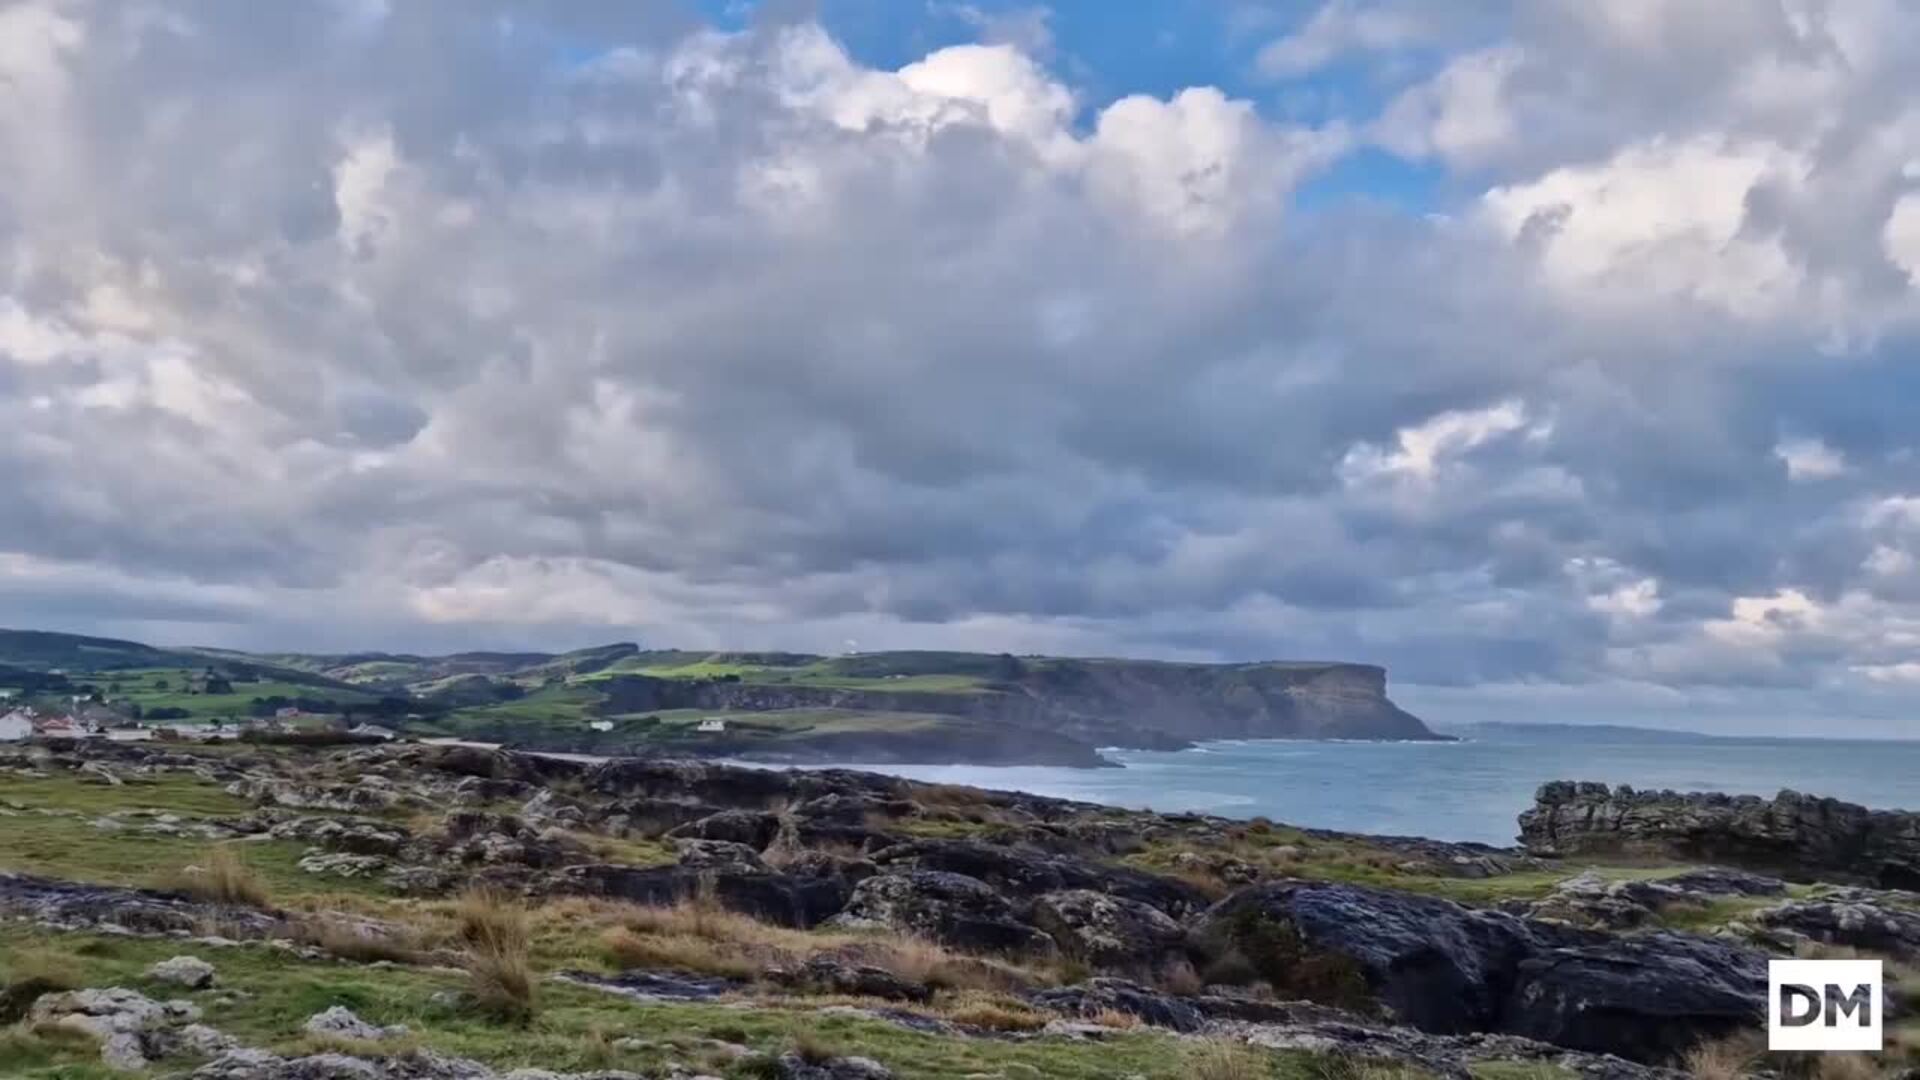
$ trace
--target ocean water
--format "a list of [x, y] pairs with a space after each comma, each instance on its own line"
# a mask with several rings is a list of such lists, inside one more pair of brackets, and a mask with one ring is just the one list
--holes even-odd
[[1228, 741], [1177, 752], [1107, 751], [1124, 768], [1089, 770], [1050, 767], [912, 766], [854, 766], [917, 779], [1011, 790], [1159, 811], [1196, 811], [1235, 817], [1265, 816], [1277, 822], [1349, 831], [1508, 845], [1515, 843], [1518, 814], [1531, 805], [1536, 787], [1551, 779], [1590, 780], [1648, 788], [1772, 795], [1785, 788], [1886, 808], [1920, 809], [1920, 743], [1794, 739], [1705, 739], [1650, 743], [1574, 731], [1550, 744], [1521, 737], [1481, 736], [1455, 743]]

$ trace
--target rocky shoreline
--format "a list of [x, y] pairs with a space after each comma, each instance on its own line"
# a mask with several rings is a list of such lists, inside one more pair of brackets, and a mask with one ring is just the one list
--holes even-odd
[[[862, 1017], [953, 1040], [1007, 1038], [961, 1014], [928, 1013], [951, 992], [921, 969], [883, 962], [868, 942], [915, 941], [1002, 975], [1005, 1005], [1037, 1018], [1031, 1037], [1085, 1037], [1093, 1019], [1249, 1047], [1349, 1054], [1415, 1064], [1431, 1075], [1467, 1078], [1481, 1062], [1531, 1062], [1589, 1077], [1662, 1078], [1691, 1051], [1757, 1029], [1769, 957], [1833, 946], [1902, 961], [1920, 959], [1920, 897], [1858, 883], [1899, 866], [1912, 818], [1792, 795], [1752, 802], [1549, 783], [1523, 821], [1522, 849], [1302, 830], [1188, 814], [1159, 814], [837, 770], [785, 772], [689, 761], [578, 761], [467, 746], [400, 746], [293, 753], [211, 753], [151, 746], [78, 743], [0, 753], [0, 813], [31, 818], [66, 812], [6, 798], [6, 778], [71, 778], [124, 792], [133, 807], [146, 787], [189, 779], [253, 809], [189, 820], [146, 812], [109, 812], [90, 829], [247, 844], [303, 844], [298, 873], [430, 901], [483, 888], [545, 911], [672, 911], [705, 905], [789, 944], [702, 971], [654, 958], [614, 970], [558, 969], [549, 978], [638, 1002], [737, 1001], [757, 995], [853, 1002]], [[404, 914], [331, 913], [321, 934], [313, 912], [15, 873], [0, 874], [0, 915], [57, 933], [106, 932], [198, 942], [256, 941], [311, 959], [341, 941], [397, 939]], [[1641, 877], [1559, 867], [1599, 848], [1643, 858], [1711, 852], [1727, 867]], [[244, 1047], [194, 1074], [211, 1079], [306, 1077], [282, 1056]], [[369, 1077], [484, 1075], [445, 1071], [364, 1073]], [[666, 955], [643, 939], [626, 954]], [[449, 961], [422, 946], [412, 963]], [[1736, 867], [1763, 861], [1778, 877]]]

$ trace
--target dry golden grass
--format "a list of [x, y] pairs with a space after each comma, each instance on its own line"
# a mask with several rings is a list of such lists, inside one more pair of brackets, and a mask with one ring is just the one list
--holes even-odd
[[1312, 1059], [1306, 1066], [1307, 1075], [1314, 1080], [1427, 1080], [1432, 1075], [1420, 1069], [1387, 1061], [1371, 1060], [1344, 1054], [1333, 1054]]
[[789, 1049], [806, 1064], [817, 1066], [825, 1065], [836, 1057], [841, 1056], [836, 1048], [824, 1041], [818, 1033], [808, 1028], [797, 1028], [790, 1037]]
[[1099, 1011], [1088, 1018], [1089, 1022], [1099, 1026], [1117, 1030], [1131, 1030], [1143, 1026], [1143, 1021], [1137, 1015], [1116, 1009], [1108, 1008]]
[[530, 957], [531, 941], [525, 908], [501, 893], [478, 889], [463, 896], [456, 908], [459, 935], [466, 947], [466, 963], [473, 1002], [480, 1011], [501, 1021], [526, 1022], [535, 1012], [535, 980]]
[[38, 998], [45, 994], [75, 989], [82, 985], [83, 975], [78, 961], [71, 955], [47, 949], [32, 948], [19, 950], [4, 957], [4, 978], [0, 978], [0, 1027], [18, 1022]]
[[1873, 1058], [1864, 1054], [1845, 1054], [1825, 1053], [1819, 1055], [1814, 1067], [1814, 1080], [1875, 1080], [1883, 1074]]
[[998, 1032], [1030, 1032], [1045, 1027], [1050, 1018], [1019, 1000], [1008, 996], [971, 991], [958, 994], [950, 1002], [943, 1002], [937, 1011], [944, 1018], [960, 1025]]
[[383, 1059], [404, 1059], [414, 1057], [421, 1049], [418, 1040], [410, 1035], [399, 1035], [378, 1039], [358, 1039], [334, 1034], [309, 1034], [296, 1041], [296, 1051], [301, 1055], [324, 1054], [337, 1054], [360, 1058]]
[[696, 896], [670, 906], [651, 907], [634, 905], [600, 908], [596, 916], [612, 923], [601, 939], [606, 958], [622, 968], [664, 967], [726, 977], [749, 978], [768, 966], [791, 966], [828, 954], [884, 969], [904, 979], [944, 990], [1012, 991], [1031, 988], [1053, 981], [1042, 973], [1005, 962], [957, 953], [924, 939], [903, 935], [805, 931], [768, 924], [726, 909], [709, 898]]
[[1272, 1069], [1267, 1056], [1243, 1044], [1217, 1040], [1197, 1043], [1186, 1053], [1184, 1063], [1186, 1080], [1268, 1080], [1272, 1075]]
[[1694, 1080], [1738, 1080], [1751, 1074], [1752, 1068], [1764, 1055], [1764, 1043], [1755, 1035], [1749, 1033], [1701, 1044], [1692, 1049], [1685, 1057], [1683, 1069]]
[[1184, 958], [1163, 967], [1157, 974], [1155, 980], [1160, 987], [1170, 993], [1181, 996], [1195, 996], [1203, 992], [1205, 987], [1204, 982], [1191, 963]]
[[184, 868], [164, 876], [159, 884], [161, 888], [181, 893], [209, 902], [265, 907], [270, 905], [270, 897], [264, 885], [248, 865], [237, 847], [230, 844], [221, 844], [210, 848], [196, 865]]
[[312, 946], [341, 959], [362, 963], [385, 961], [401, 964], [415, 964], [427, 962], [429, 952], [413, 927], [397, 926], [389, 931], [335, 918], [312, 916], [294, 923], [292, 935], [294, 940]]
[[743, 955], [731, 952], [709, 939], [687, 935], [641, 934], [622, 928], [615, 928], [605, 932], [604, 943], [607, 956], [621, 969], [670, 969], [733, 978], [752, 978], [761, 968]]

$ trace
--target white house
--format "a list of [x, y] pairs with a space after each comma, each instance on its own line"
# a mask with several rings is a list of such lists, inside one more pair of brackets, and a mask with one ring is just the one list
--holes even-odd
[[32, 714], [23, 709], [17, 709], [0, 715], [0, 742], [21, 741], [29, 738], [34, 732], [33, 718]]
[[587, 726], [592, 730], [598, 732], [611, 732], [615, 726], [613, 721], [602, 719], [589, 721]]
[[352, 736], [367, 738], [377, 738], [387, 742], [397, 738], [397, 732], [383, 726], [363, 723], [349, 729], [348, 734]]
[[700, 721], [696, 729], [700, 733], [722, 733], [726, 731], [726, 720], [722, 718], [708, 718]]

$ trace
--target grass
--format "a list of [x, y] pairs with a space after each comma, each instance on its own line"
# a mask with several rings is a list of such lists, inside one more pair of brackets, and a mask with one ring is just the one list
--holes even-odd
[[1474, 1065], [1470, 1070], [1475, 1080], [1580, 1080], [1580, 1074], [1570, 1069], [1552, 1063], [1530, 1062], [1487, 1062]]
[[1242, 1044], [1218, 1040], [1198, 1043], [1191, 1047], [1183, 1058], [1184, 1074], [1194, 1080], [1266, 1080], [1275, 1076], [1274, 1063], [1269, 1056]]
[[[464, 989], [464, 976], [435, 969], [370, 968], [301, 959], [262, 945], [200, 950], [177, 941], [38, 932], [17, 924], [0, 924], [0, 954], [9, 964], [25, 949], [55, 952], [68, 959], [84, 986], [118, 985], [165, 997], [175, 993], [144, 979], [145, 968], [182, 951], [198, 953], [218, 967], [225, 993], [199, 999], [208, 1023], [251, 1045], [292, 1053], [312, 1045], [301, 1028], [307, 1017], [338, 1003], [374, 1024], [409, 1026], [409, 1046], [480, 1060], [497, 1069], [536, 1067], [561, 1071], [608, 1069], [663, 1073], [669, 1064], [699, 1061], [710, 1040], [739, 1043], [766, 1057], [794, 1048], [796, 1031], [836, 1054], [860, 1054], [884, 1062], [905, 1080], [956, 1080], [984, 1074], [1064, 1080], [1105, 1080], [1134, 1073], [1152, 1080], [1209, 1080], [1190, 1068], [1189, 1042], [1163, 1033], [1123, 1030], [1097, 1043], [1045, 1038], [1020, 1041], [942, 1038], [847, 1013], [825, 1013], [772, 1001], [747, 1010], [732, 1003], [644, 1004], [561, 982], [542, 985], [539, 1012], [523, 1025], [499, 1023], [467, 1007], [437, 1004], [434, 994]], [[46, 1080], [106, 1080], [92, 1042], [0, 1029], [0, 1055], [10, 1076]], [[1259, 1054], [1274, 1071], [1247, 1075], [1309, 1080], [1310, 1054]], [[739, 1078], [738, 1066], [715, 1062], [709, 1069]], [[638, 1041], [617, 1046], [605, 1036], [609, 1031]]]
[[[1409, 854], [1356, 837], [1329, 837], [1257, 820], [1243, 825], [1225, 824], [1200, 835], [1184, 834], [1151, 842], [1120, 860], [1121, 864], [1185, 880], [1215, 899], [1238, 887], [1209, 868], [1214, 863], [1231, 859], [1249, 867], [1262, 878], [1295, 878], [1388, 888], [1441, 897], [1472, 906], [1492, 906], [1505, 901], [1541, 899], [1561, 882], [1588, 870], [1616, 880], [1653, 879], [1682, 872], [1691, 866], [1592, 866], [1572, 863], [1545, 871], [1525, 871], [1482, 878], [1451, 876], [1445, 867], [1423, 864]], [[1198, 862], [1186, 855], [1199, 854]]]
[[[251, 803], [225, 793], [218, 785], [190, 776], [175, 774], [132, 780], [119, 788], [89, 783], [68, 773], [44, 779], [0, 776], [0, 803], [56, 812], [0, 816], [0, 869], [100, 884], [197, 889], [198, 883], [182, 880], [182, 867], [208, 864], [210, 841], [185, 830], [176, 835], [147, 831], [157, 814], [173, 814], [191, 825], [193, 819], [241, 816], [254, 810]], [[284, 902], [308, 893], [341, 892], [371, 897], [391, 894], [377, 879], [320, 878], [300, 870], [297, 864], [309, 845], [302, 841], [250, 840], [235, 842], [235, 849], [266, 894]]]
[[334, 687], [276, 681], [231, 682], [233, 694], [196, 693], [190, 690], [205, 669], [148, 668], [105, 673], [84, 678], [107, 694], [112, 705], [139, 704], [144, 711], [159, 708], [181, 708], [197, 719], [246, 717], [252, 698], [272, 697], [323, 699], [343, 705], [371, 704], [378, 699], [371, 693]]

